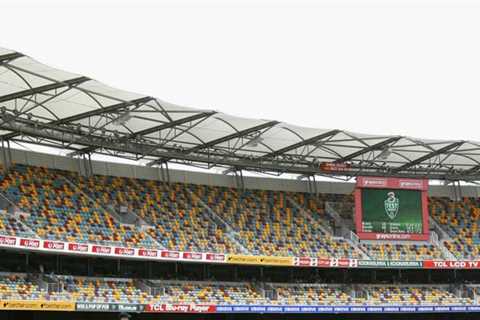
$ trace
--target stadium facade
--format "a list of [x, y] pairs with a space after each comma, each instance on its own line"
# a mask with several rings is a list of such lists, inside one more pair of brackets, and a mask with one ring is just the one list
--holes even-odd
[[[458, 180], [476, 181], [480, 163], [477, 143], [469, 141], [431, 141], [402, 137], [360, 135], [344, 131], [301, 128], [273, 121], [235, 118], [216, 111], [179, 107], [153, 98], [113, 89], [86, 77], [47, 67], [15, 51], [0, 49], [0, 116], [2, 169], [0, 177], [0, 312], [6, 317], [27, 316], [31, 311], [54, 317], [48, 312], [69, 313], [74, 317], [131, 313], [140, 319], [159, 314], [190, 314], [254, 315], [358, 314], [435, 314], [455, 313], [467, 317], [480, 312], [478, 273], [480, 269], [480, 240], [477, 223], [480, 216], [479, 186], [458, 184]], [[230, 175], [168, 169], [168, 163], [179, 163], [207, 168], [223, 167]], [[10, 142], [59, 148], [65, 156], [12, 149]], [[244, 170], [277, 174], [290, 173], [299, 175], [303, 180], [242, 176]], [[144, 163], [140, 166], [91, 160], [91, 154], [115, 156]], [[316, 181], [315, 175], [342, 177], [356, 183]], [[452, 184], [429, 185], [427, 179], [442, 179]]]

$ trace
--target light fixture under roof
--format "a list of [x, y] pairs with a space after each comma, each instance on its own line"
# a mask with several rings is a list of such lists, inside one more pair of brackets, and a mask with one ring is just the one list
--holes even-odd
[[381, 153], [378, 156], [378, 158], [382, 160], [386, 160], [392, 153], [392, 151], [390, 147], [385, 147], [387, 148], [382, 149]]
[[253, 147], [257, 147], [258, 145], [259, 144], [263, 142], [265, 140], [260, 136], [256, 136], [256, 137], [250, 140], [247, 144], [247, 146]]

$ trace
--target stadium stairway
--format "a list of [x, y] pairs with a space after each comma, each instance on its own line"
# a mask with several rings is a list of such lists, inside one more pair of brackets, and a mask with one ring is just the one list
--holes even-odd
[[245, 254], [252, 255], [252, 252], [248, 250], [242, 238], [234, 228], [218, 215], [197, 195], [191, 190], [187, 187], [187, 191], [192, 199], [196, 200], [199, 204], [205, 208], [210, 215], [210, 220], [211, 218], [212, 223], [216, 223], [218, 225], [222, 225], [225, 230], [224, 232], [227, 237], [238, 247], [239, 251]]
[[39, 238], [39, 236], [29, 227], [24, 223], [23, 223], [19, 217], [24, 213], [20, 212], [16, 212], [12, 214], [12, 212], [5, 210], [0, 210], [0, 234], [8, 236], [19, 236], [29, 238]]
[[18, 206], [2, 193], [0, 191], [0, 201], [1, 205], [0, 214], [0, 234], [11, 236], [20, 236], [30, 238], [40, 238], [29, 226], [22, 222], [21, 216], [27, 213], [22, 212]]
[[[364, 259], [371, 259], [370, 256], [357, 245], [359, 243], [356, 243], [347, 237], [353, 232], [350, 230], [348, 230], [348, 233], [343, 234], [342, 237], [335, 237], [332, 233], [331, 228], [325, 228], [322, 224], [318, 224], [318, 227], [323, 230], [323, 231], [334, 239], [337, 238], [345, 241], [349, 243], [351, 247], [353, 247], [356, 252]], [[287, 200], [295, 207], [310, 221], [316, 221], [312, 216], [312, 214], [308, 208], [300, 205], [291, 197], [287, 195]], [[325, 208], [326, 208], [325, 212], [330, 215], [329, 210], [328, 202], [326, 202]], [[342, 219], [342, 224], [343, 220], [337, 213], [338, 218]], [[331, 217], [336, 219], [333, 216]]]
[[[153, 226], [148, 224], [140, 217], [133, 213], [128, 213], [127, 217], [122, 218], [122, 217], [112, 206], [107, 210], [103, 205], [99, 205], [100, 210], [109, 215], [118, 223], [125, 226], [126, 225], [132, 228], [137, 227], [141, 229], [145, 228], [154, 228]], [[83, 190], [76, 184], [67, 177], [63, 175], [61, 176], [65, 181], [65, 182], [72, 186], [75, 190], [79, 190], [83, 195], [91, 201], [96, 202], [90, 195]], [[146, 233], [145, 237], [150, 241], [155, 244], [158, 248], [165, 249], [162, 245], [147, 233]]]

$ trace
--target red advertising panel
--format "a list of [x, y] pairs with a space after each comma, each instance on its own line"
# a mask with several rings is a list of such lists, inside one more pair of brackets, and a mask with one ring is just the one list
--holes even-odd
[[295, 265], [298, 266], [311, 266], [313, 263], [313, 258], [307, 257], [296, 257], [295, 260]]
[[208, 253], [206, 255], [206, 260], [211, 261], [225, 261], [225, 256], [224, 254], [220, 254]]
[[68, 249], [69, 251], [82, 252], [88, 252], [88, 246], [89, 245], [85, 244], [69, 243], [68, 245]]
[[185, 259], [194, 260], [202, 260], [202, 253], [188, 252], [184, 252], [183, 254], [183, 258]]
[[16, 239], [15, 237], [1, 236], [0, 237], [0, 245], [15, 246], [16, 244]]
[[92, 251], [93, 253], [104, 254], [110, 254], [112, 248], [110, 247], [105, 246], [93, 245], [92, 247]]
[[47, 249], [58, 250], [62, 250], [65, 248], [65, 244], [63, 242], [51, 241], [45, 240], [43, 243], [43, 248]]
[[358, 177], [355, 192], [355, 218], [356, 232], [359, 238], [363, 240], [429, 240], [428, 200], [428, 180], [422, 179], [376, 177]]
[[423, 261], [423, 268], [428, 269], [480, 269], [480, 261], [459, 261], [439, 260], [427, 260]]
[[135, 250], [133, 248], [129, 248], [117, 247], [114, 249], [114, 253], [118, 255], [131, 256], [133, 256], [135, 254]]
[[39, 248], [40, 246], [40, 240], [30, 239], [21, 239], [20, 242], [20, 246], [31, 248]]
[[158, 255], [158, 251], [156, 250], [143, 249], [139, 249], [138, 251], [138, 255], [144, 257], [157, 257]]
[[179, 259], [180, 257], [180, 253], [176, 251], [161, 251], [161, 257], [166, 258], [175, 259]]
[[216, 313], [216, 305], [207, 305], [185, 304], [147, 304], [145, 311], [147, 312], [170, 313]]

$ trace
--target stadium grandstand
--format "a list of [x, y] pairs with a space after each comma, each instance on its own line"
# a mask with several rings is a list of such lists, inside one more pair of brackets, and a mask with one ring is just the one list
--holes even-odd
[[[458, 316], [475, 319], [480, 311], [480, 202], [479, 189], [473, 182], [480, 180], [480, 145], [472, 141], [433, 141], [401, 136], [374, 136], [345, 131], [304, 128], [277, 121], [239, 118], [216, 111], [182, 107], [151, 97], [115, 89], [87, 77], [49, 67], [15, 51], [0, 48], [0, 140], [1, 144], [0, 197], [0, 318], [91, 319], [129, 317], [136, 319], [167, 318], [252, 318], [267, 319], [294, 314], [295, 318], [331, 317], [340, 314], [362, 319], [389, 316], [393, 319], [420, 315], [424, 319]], [[179, 170], [178, 165], [194, 167], [201, 170]], [[334, 182], [319, 177], [341, 179]]]

